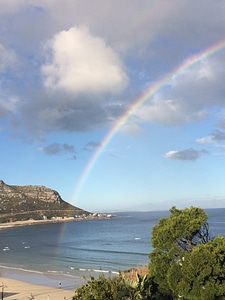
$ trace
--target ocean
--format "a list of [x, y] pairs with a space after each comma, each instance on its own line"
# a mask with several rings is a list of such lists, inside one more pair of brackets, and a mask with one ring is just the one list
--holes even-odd
[[[157, 223], [159, 218], [166, 217], [170, 214], [168, 211], [159, 211], [155, 212], [128, 212], [116, 213], [116, 218], [97, 220], [87, 220], [76, 222], [58, 223], [5, 228], [0, 231], [0, 249], [1, 253], [0, 266], [0, 276], [23, 280], [28, 282], [54, 286], [61, 282], [65, 288], [74, 289], [83, 282], [83, 275], [88, 279], [90, 275], [96, 275], [103, 274], [106, 276], [112, 276], [120, 271], [148, 263], [149, 261], [148, 255], [152, 249], [150, 241], [151, 237], [151, 228]], [[225, 208], [220, 209], [206, 209], [205, 212], [209, 215], [210, 236], [225, 235]]]

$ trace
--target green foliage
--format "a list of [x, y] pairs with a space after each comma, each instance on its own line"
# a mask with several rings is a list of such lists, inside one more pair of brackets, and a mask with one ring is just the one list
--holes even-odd
[[155, 282], [158, 284], [160, 293], [167, 295], [167, 297], [172, 297], [173, 293], [168, 285], [167, 278], [169, 270], [173, 264], [179, 262], [186, 252], [190, 252], [199, 244], [204, 244], [208, 239], [208, 235], [207, 216], [202, 209], [193, 207], [187, 208], [183, 210], [179, 210], [175, 207], [172, 207], [170, 211], [171, 213], [169, 217], [160, 219], [157, 225], [154, 226], [152, 230], [152, 246], [155, 248], [149, 256], [151, 261], [149, 267], [150, 276], [154, 277]]
[[125, 282], [129, 288], [129, 299], [134, 300], [144, 300], [151, 299], [152, 291], [154, 294], [153, 288], [151, 284], [151, 280], [149, 276], [145, 275], [146, 276], [141, 276], [138, 274], [136, 274], [136, 280], [125, 280]]
[[96, 279], [92, 276], [88, 282], [87, 280], [87, 283], [76, 289], [75, 294], [73, 298], [73, 300], [104, 300], [108, 299], [109, 300], [128, 299], [127, 296], [129, 292], [128, 287], [121, 275], [117, 277], [111, 278], [105, 278], [105, 277], [101, 275], [98, 279]]
[[162, 300], [165, 298], [158, 298], [153, 295], [157, 295], [156, 290], [157, 290], [153, 283], [151, 278], [147, 275], [143, 276], [137, 275], [137, 280], [130, 280], [126, 279], [120, 274], [118, 277], [108, 278], [101, 276], [97, 279], [93, 277], [85, 284], [80, 287], [76, 289], [75, 294], [73, 300], [119, 300]]
[[200, 245], [194, 249], [191, 253], [186, 253], [182, 259], [182, 260], [177, 263], [172, 265], [168, 273], [168, 283], [173, 292], [183, 296], [183, 299], [200, 299], [204, 300], [225, 299], [225, 237], [218, 237], [204, 245]]
[[176, 207], [172, 207], [170, 210], [171, 213], [169, 217], [160, 219], [157, 225], [153, 227], [152, 232], [152, 240], [151, 240], [153, 248], [161, 249], [164, 251], [168, 251], [174, 247], [174, 243], [184, 250], [190, 251], [195, 245], [200, 243], [204, 243], [208, 241], [208, 227], [206, 222], [208, 217], [201, 208], [192, 207], [181, 210], [176, 209]]
[[150, 275], [158, 286], [158, 291], [168, 299], [169, 296], [171, 299], [200, 300], [208, 300], [225, 299], [225, 237], [218, 237], [210, 241], [208, 231], [207, 216], [202, 209], [192, 207], [181, 210], [177, 210], [175, 206], [170, 209], [171, 215], [167, 218], [160, 219], [157, 225], [153, 227], [152, 234], [152, 244], [154, 249], [149, 256], [151, 260], [149, 266], [149, 271]]

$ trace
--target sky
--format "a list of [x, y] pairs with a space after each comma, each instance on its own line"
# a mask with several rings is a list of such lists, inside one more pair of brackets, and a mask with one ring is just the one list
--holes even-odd
[[225, 83], [225, 2], [221, 0], [112, 0], [0, 0], [0, 162], [0, 179], [10, 185], [42, 185], [58, 191], [62, 199], [78, 207], [91, 211], [144, 210], [166, 210], [174, 205], [180, 208], [192, 205], [204, 208], [213, 207], [225, 207]]

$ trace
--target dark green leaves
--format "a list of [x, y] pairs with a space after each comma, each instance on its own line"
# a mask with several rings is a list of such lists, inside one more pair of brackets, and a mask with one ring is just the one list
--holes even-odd
[[152, 243], [154, 250], [149, 255], [151, 260], [149, 267], [150, 274], [158, 285], [158, 288], [161, 294], [168, 295], [173, 299], [197, 300], [208, 300], [225, 299], [225, 237], [218, 237], [210, 241], [207, 220], [207, 216], [202, 209], [193, 207], [187, 208], [183, 210], [178, 210], [175, 206], [170, 209], [171, 214], [168, 218], [160, 219], [157, 225], [153, 227], [152, 234]]

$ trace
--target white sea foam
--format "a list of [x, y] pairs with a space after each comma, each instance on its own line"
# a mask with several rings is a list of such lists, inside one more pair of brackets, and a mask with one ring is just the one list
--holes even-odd
[[15, 267], [0, 265], [0, 268], [5, 269], [16, 271], [19, 271], [32, 273], [39, 274], [43, 274], [43, 272], [34, 270], [31, 270], [23, 268]]

